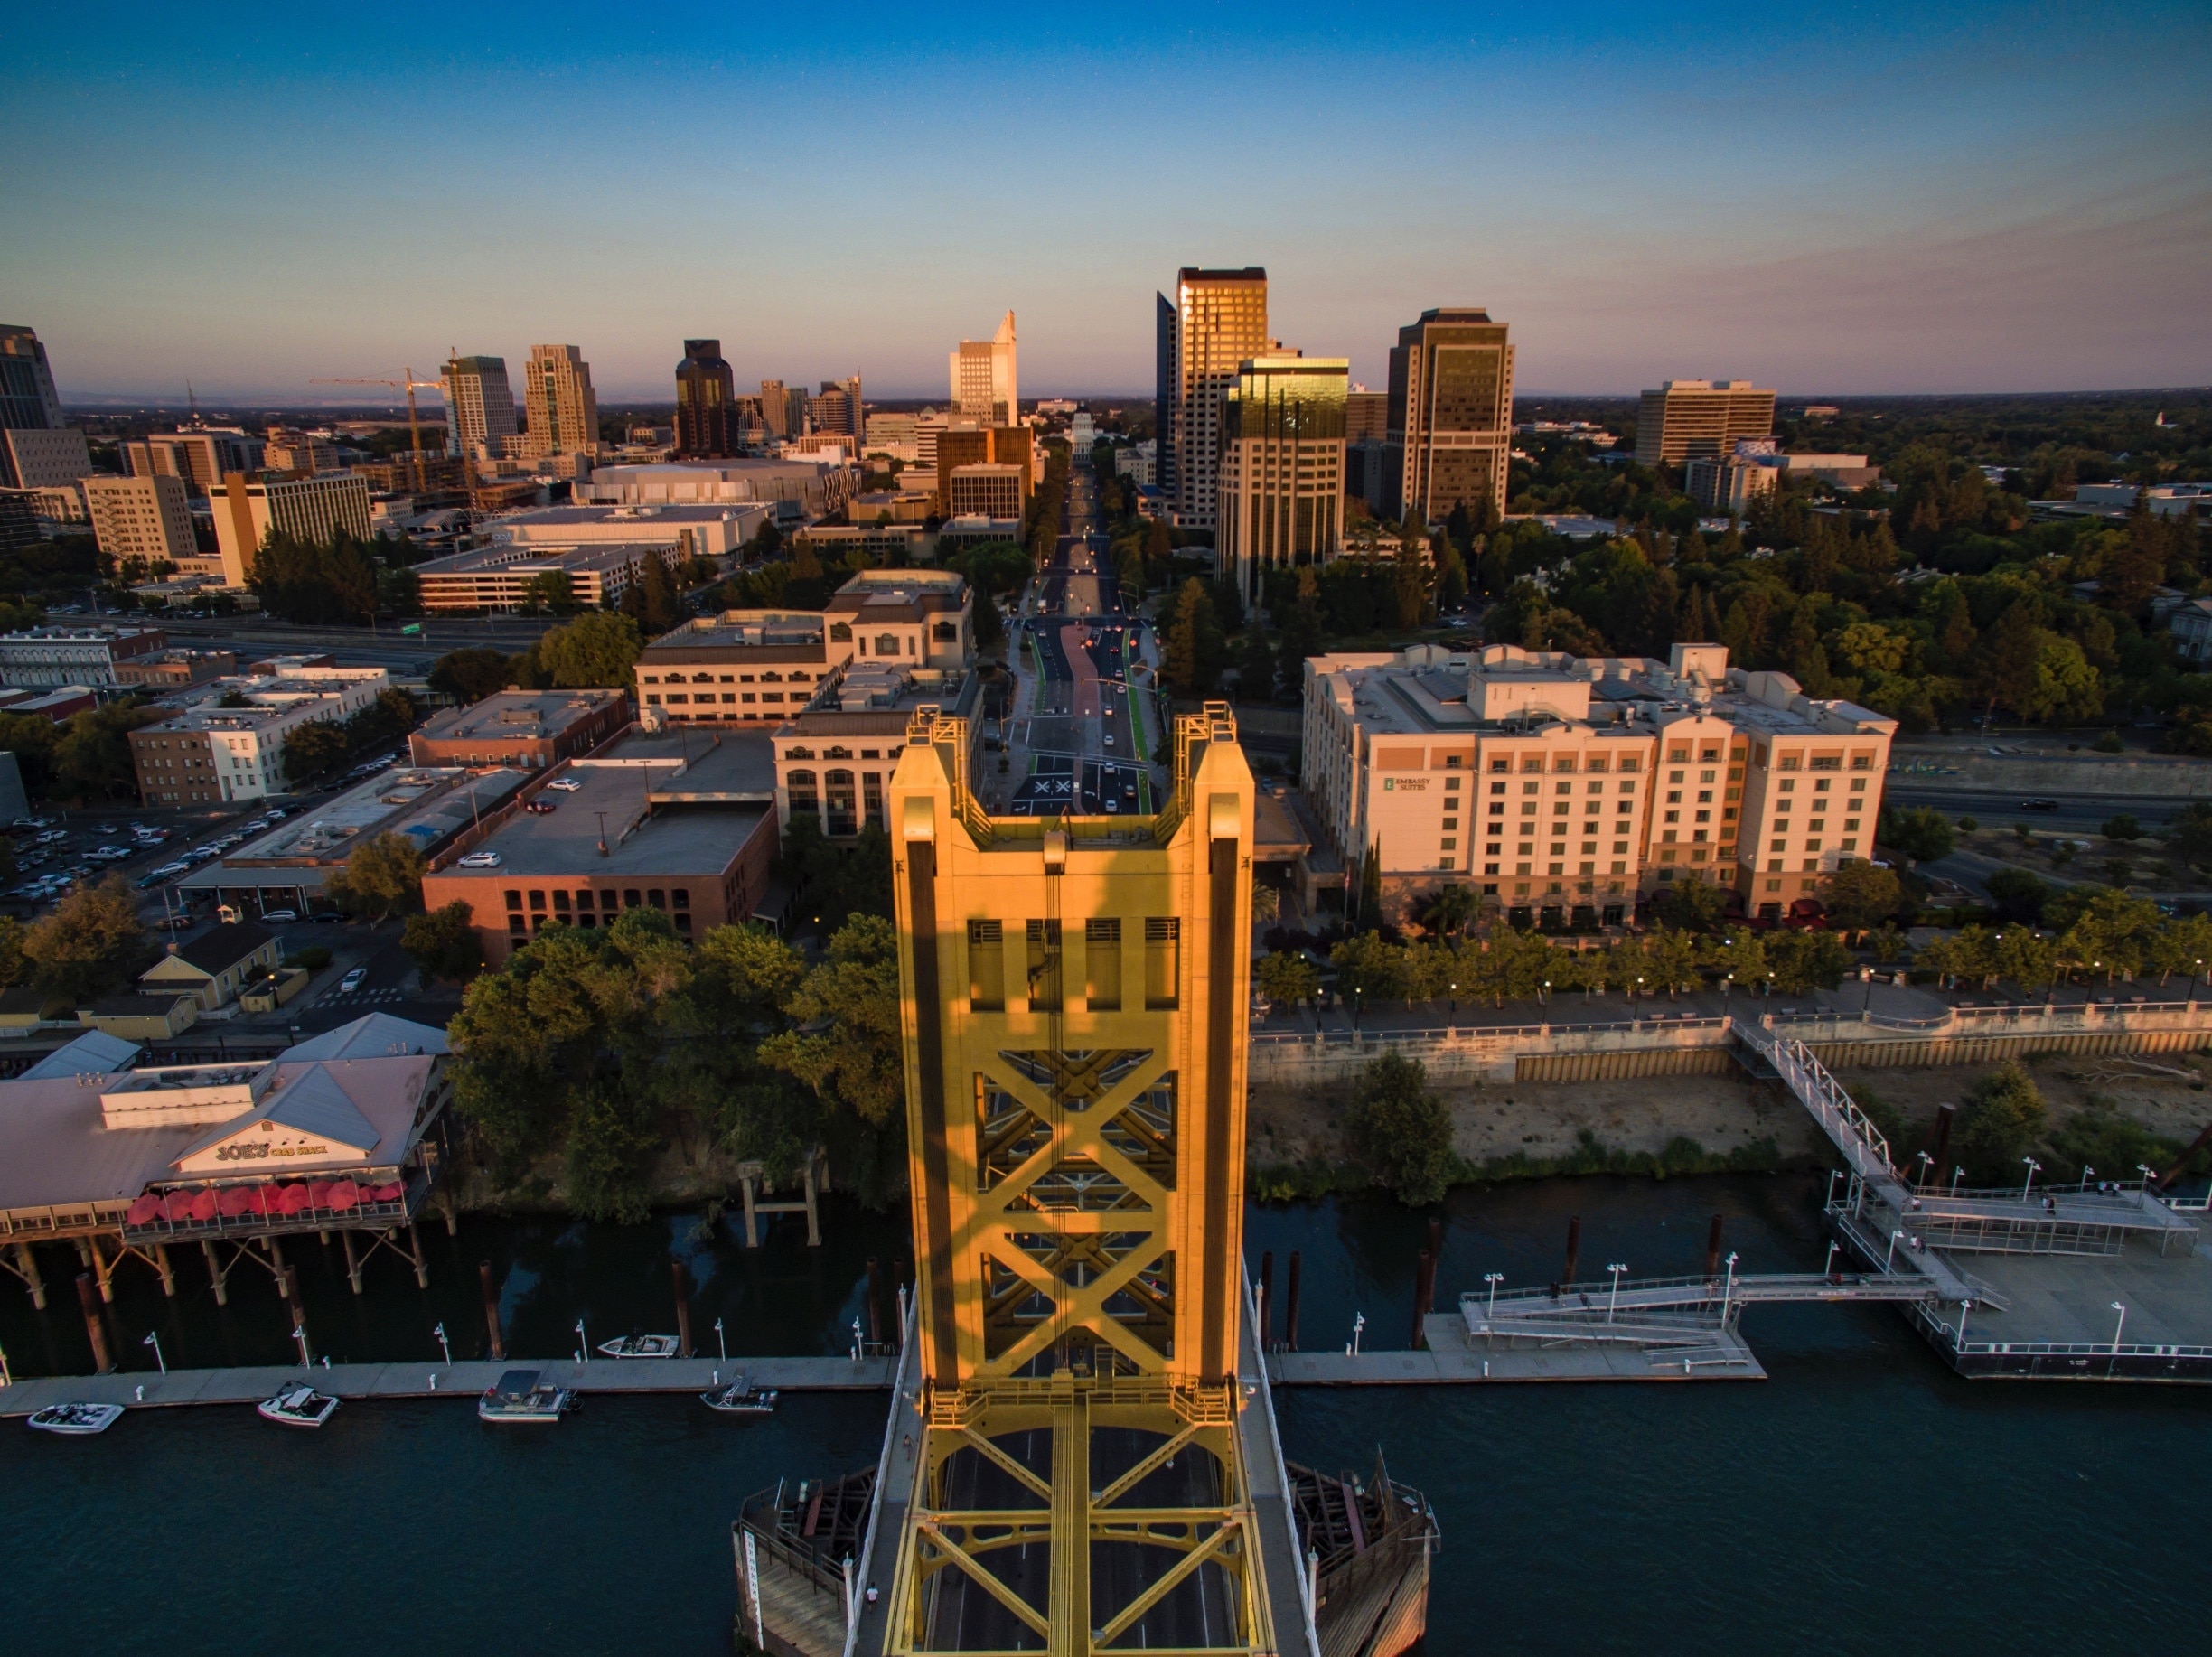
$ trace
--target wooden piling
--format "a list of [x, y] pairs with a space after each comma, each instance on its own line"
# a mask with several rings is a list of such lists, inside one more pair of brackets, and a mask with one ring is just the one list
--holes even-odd
[[1273, 1270], [1273, 1256], [1271, 1250], [1263, 1251], [1261, 1267], [1258, 1302], [1259, 1340], [1262, 1353], [1271, 1350], [1273, 1342], [1272, 1328], [1274, 1309]]
[[693, 1355], [693, 1349], [685, 1270], [681, 1259], [670, 1259], [674, 1287], [680, 1356], [688, 1359]]
[[1580, 1221], [1578, 1215], [1569, 1220], [1565, 1260], [1561, 1281], [1562, 1287], [1571, 1285], [1575, 1279], [1579, 1259]]
[[488, 1260], [480, 1261], [479, 1268], [483, 1304], [489, 1334], [491, 1359], [503, 1362], [505, 1353], [499, 1319], [498, 1298], [493, 1284], [492, 1266]]
[[1716, 1212], [1711, 1219], [1704, 1271], [1705, 1278], [1711, 1278], [1719, 1277], [1723, 1243], [1724, 1217]]
[[880, 1348], [882, 1341], [881, 1325], [881, 1275], [878, 1257], [871, 1256], [867, 1259], [867, 1289], [866, 1294], [867, 1338], [870, 1343]]
[[213, 1242], [210, 1240], [203, 1239], [201, 1245], [210, 1271], [213, 1294], [219, 1307], [227, 1306], [227, 1271], [221, 1267]]
[[352, 1231], [349, 1229], [341, 1231], [341, 1238], [344, 1254], [346, 1273], [352, 1291], [357, 1297], [363, 1293], [361, 1265], [354, 1244]]
[[176, 1293], [174, 1272], [164, 1243], [156, 1242], [154, 1246], [155, 1259], [162, 1288], [165, 1297], [173, 1298]]
[[1955, 1105], [1946, 1102], [1938, 1105], [1935, 1124], [1935, 1142], [1931, 1161], [1926, 1166], [1926, 1174], [1937, 1189], [1946, 1188], [1948, 1182], [1947, 1164], [1951, 1134], [1956, 1112]]
[[418, 1226], [410, 1222], [408, 1228], [412, 1261], [418, 1289], [427, 1289], [427, 1269], [421, 1244]]
[[1301, 1252], [1294, 1250], [1289, 1253], [1285, 1315], [1284, 1349], [1294, 1352], [1298, 1349], [1298, 1326], [1301, 1285]]
[[[105, 1256], [99, 1246], [98, 1236], [95, 1234], [88, 1239], [89, 1255], [100, 1298], [103, 1304], [112, 1304], [114, 1299], [112, 1281], [113, 1262]], [[120, 1256], [121, 1244], [118, 1239], [118, 1259]]]
[[101, 1315], [100, 1304], [91, 1274], [80, 1271], [76, 1279], [79, 1298], [89, 1338], [97, 1372], [103, 1374], [111, 1373], [115, 1367], [110, 1355]]
[[1425, 1320], [1433, 1306], [1436, 1265], [1435, 1255], [1425, 1248], [1418, 1251], [1415, 1296], [1410, 1346], [1416, 1351], [1426, 1350]]
[[46, 1289], [37, 1267], [33, 1249], [28, 1243], [20, 1242], [15, 1245], [20, 1271], [29, 1288], [34, 1308], [42, 1311], [47, 1308]]

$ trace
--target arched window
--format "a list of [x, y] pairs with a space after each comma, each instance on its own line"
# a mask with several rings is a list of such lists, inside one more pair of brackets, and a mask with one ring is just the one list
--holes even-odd
[[833, 623], [830, 629], [830, 639], [835, 642], [850, 642], [853, 637], [850, 624], [843, 622]]
[[820, 808], [816, 791], [816, 775], [811, 770], [796, 770], [786, 773], [786, 789], [791, 811], [816, 814]]
[[896, 635], [886, 633], [878, 636], [875, 642], [875, 653], [878, 656], [895, 656], [901, 653], [899, 639]]
[[823, 826], [825, 833], [832, 837], [849, 836], [858, 832], [855, 774], [850, 770], [837, 769], [827, 772], [824, 778], [825, 814]]

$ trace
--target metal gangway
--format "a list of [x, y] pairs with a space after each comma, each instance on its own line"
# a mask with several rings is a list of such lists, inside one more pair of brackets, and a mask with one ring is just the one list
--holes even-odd
[[1545, 1343], [1618, 1343], [1651, 1347], [1704, 1345], [1732, 1330], [1745, 1305], [1818, 1302], [1926, 1302], [1939, 1298], [1939, 1287], [1921, 1272], [1736, 1274], [1732, 1265], [1723, 1274], [1631, 1280], [1464, 1293], [1458, 1303], [1471, 1342], [1532, 1340]]

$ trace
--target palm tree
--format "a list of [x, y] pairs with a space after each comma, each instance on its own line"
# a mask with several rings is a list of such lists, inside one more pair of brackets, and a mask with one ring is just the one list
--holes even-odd
[[1464, 883], [1449, 883], [1432, 894], [1420, 917], [1422, 927], [1444, 936], [1457, 936], [1462, 933], [1481, 911], [1480, 896], [1473, 886]]

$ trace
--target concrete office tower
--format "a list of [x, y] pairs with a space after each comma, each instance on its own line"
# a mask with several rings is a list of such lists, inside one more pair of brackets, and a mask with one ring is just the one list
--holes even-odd
[[1658, 390], [1645, 390], [1641, 396], [1636, 459], [1638, 464], [1682, 463], [1689, 459], [1732, 454], [1737, 440], [1772, 437], [1776, 394], [1772, 389], [1756, 389], [1748, 380], [1665, 380]]
[[783, 381], [764, 379], [760, 384], [759, 397], [763, 429], [771, 440], [787, 437], [797, 434], [800, 428], [799, 422], [792, 417], [790, 394]]
[[1008, 311], [991, 341], [962, 341], [950, 357], [950, 390], [954, 417], [970, 419], [984, 425], [1005, 426], [1019, 419], [1015, 313]]
[[1214, 270], [1186, 267], [1179, 271], [1174, 302], [1162, 295], [1158, 315], [1160, 379], [1158, 417], [1164, 475], [1173, 477], [1167, 494], [1176, 524], [1210, 529], [1215, 525], [1223, 403], [1245, 362], [1269, 353], [1266, 274], [1261, 267]]
[[857, 459], [862, 433], [862, 412], [861, 380], [856, 374], [841, 381], [822, 381], [819, 394], [810, 399], [810, 411], [814, 433], [844, 435], [854, 438], [854, 455]]
[[[31, 328], [0, 325], [0, 486], [28, 489], [64, 485], [91, 471], [82, 435], [65, 427], [60, 400], [44, 348]], [[82, 469], [73, 470], [81, 456]]]
[[173, 476], [129, 477], [94, 476], [86, 478], [81, 485], [90, 522], [100, 554], [120, 560], [142, 559], [149, 566], [158, 563], [183, 564], [198, 557], [184, 481]]
[[736, 454], [734, 380], [729, 364], [722, 358], [717, 339], [693, 339], [684, 342], [685, 358], [677, 367], [676, 453], [681, 458], [731, 458]]
[[1387, 438], [1389, 396], [1387, 391], [1378, 392], [1355, 385], [1351, 388], [1346, 398], [1345, 438], [1348, 444], [1373, 441], [1379, 442]]
[[259, 549], [273, 534], [323, 546], [332, 545], [340, 532], [364, 542], [372, 536], [368, 480], [350, 472], [305, 478], [253, 481], [239, 473], [229, 474], [210, 491], [225, 585], [244, 586]]
[[1223, 399], [1218, 484], [1217, 566], [1223, 577], [1235, 582], [1246, 605], [1258, 598], [1265, 568], [1330, 562], [1340, 549], [1348, 360], [1272, 353], [1247, 360]]
[[1420, 515], [1426, 523], [1440, 523], [1458, 505], [1476, 512], [1486, 501], [1502, 516], [1505, 504], [1512, 434], [1514, 352], [1504, 326], [1474, 307], [1426, 310], [1416, 323], [1400, 329], [1399, 342], [1389, 356], [1388, 445], [1399, 452], [1396, 490], [1385, 489], [1387, 516]]
[[203, 496], [228, 473], [260, 470], [267, 444], [236, 428], [202, 428], [150, 435], [145, 440], [123, 444], [123, 454], [129, 474], [134, 477], [165, 476], [182, 479], [192, 494]]
[[521, 452], [525, 456], [535, 457], [556, 454], [595, 454], [599, 439], [598, 408], [588, 366], [574, 345], [543, 344], [533, 346], [526, 366], [526, 427]]
[[495, 457], [508, 454], [518, 434], [514, 405], [503, 358], [492, 356], [455, 357], [445, 365], [442, 375], [448, 412], [448, 454], [467, 456], [482, 452]]

